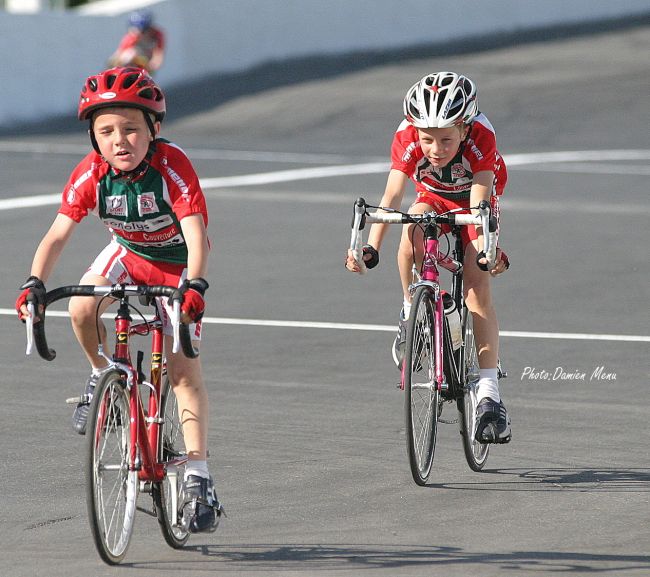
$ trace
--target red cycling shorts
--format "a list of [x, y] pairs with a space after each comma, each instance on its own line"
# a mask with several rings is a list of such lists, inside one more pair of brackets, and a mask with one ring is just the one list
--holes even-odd
[[[130, 251], [115, 241], [105, 247], [88, 269], [92, 273], [107, 279], [111, 285], [116, 283], [151, 285], [162, 285], [179, 287], [187, 277], [187, 269], [185, 264], [177, 264], [158, 261], [150, 261]], [[163, 324], [163, 333], [172, 336], [173, 330], [171, 319], [172, 308], [167, 304], [167, 298], [157, 298], [157, 308]], [[193, 340], [201, 340], [201, 321], [190, 326], [190, 332]]]
[[[424, 203], [430, 206], [432, 210], [439, 214], [447, 212], [451, 210], [463, 209], [461, 212], [469, 213], [470, 202], [469, 199], [456, 201], [443, 198], [431, 193], [419, 193], [415, 201], [412, 206], [419, 203]], [[469, 242], [478, 238], [475, 226], [463, 226], [461, 229], [461, 237], [463, 241], [465, 247]], [[498, 200], [498, 196], [492, 195], [490, 199], [492, 214], [497, 220], [497, 233], [500, 213]], [[442, 234], [448, 233], [451, 228], [447, 225], [441, 225], [440, 230]]]

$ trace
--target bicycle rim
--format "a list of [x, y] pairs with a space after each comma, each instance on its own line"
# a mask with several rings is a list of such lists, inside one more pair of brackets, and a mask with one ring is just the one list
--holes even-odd
[[411, 473], [416, 484], [425, 485], [431, 472], [434, 456], [440, 400], [435, 377], [434, 311], [435, 307], [431, 293], [427, 287], [419, 287], [414, 296], [407, 331], [404, 363], [402, 371], [405, 394], [405, 409], [407, 448]]
[[477, 384], [479, 377], [479, 371], [478, 358], [473, 330], [473, 321], [471, 313], [465, 307], [464, 312], [464, 351], [462, 367], [463, 375], [463, 398], [458, 400], [458, 407], [461, 425], [461, 433], [463, 441], [463, 446], [467, 462], [472, 470], [481, 471], [487, 460], [489, 452], [489, 445], [477, 442], [475, 436], [477, 424], [476, 413], [478, 404], [477, 391]]
[[132, 533], [135, 516], [138, 487], [137, 471], [129, 471], [130, 423], [129, 395], [124, 385], [122, 375], [117, 371], [110, 371], [105, 374], [97, 385], [89, 414], [89, 421], [87, 429], [88, 456], [86, 474], [87, 506], [91, 529], [96, 547], [102, 559], [109, 564], [119, 563], [126, 553]]
[[182, 548], [189, 538], [189, 532], [182, 527], [180, 511], [182, 482], [184, 476], [185, 464], [173, 464], [169, 462], [186, 455], [183, 433], [178, 411], [176, 397], [168, 379], [165, 379], [161, 400], [161, 411], [164, 421], [162, 427], [159, 449], [160, 453], [159, 458], [161, 462], [168, 463], [163, 481], [154, 485], [154, 499], [158, 521], [166, 542], [173, 548]]

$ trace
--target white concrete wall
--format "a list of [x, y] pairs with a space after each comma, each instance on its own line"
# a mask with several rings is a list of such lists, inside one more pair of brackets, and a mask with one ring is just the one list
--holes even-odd
[[[158, 2], [139, 0], [152, 8], [158, 24], [166, 30], [168, 41], [167, 60], [157, 77], [162, 86], [176, 84], [184, 78], [198, 78], [208, 74], [243, 70], [266, 61], [321, 54], [338, 54], [360, 50], [385, 49], [452, 40], [504, 31], [509, 32], [609, 18], [650, 14], [650, 0], [458, 0], [444, 3], [437, 0], [165, 0]], [[74, 114], [79, 90], [87, 75], [101, 70], [124, 32], [129, 11], [138, 4], [137, 0], [105, 0], [84, 10], [30, 14], [11, 14], [0, 11], [0, 127], [60, 114]]]

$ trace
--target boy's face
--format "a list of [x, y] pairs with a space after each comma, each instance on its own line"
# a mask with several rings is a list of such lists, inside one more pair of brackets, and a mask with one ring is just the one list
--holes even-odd
[[[133, 108], [105, 108], [98, 111], [95, 115], [93, 122], [93, 131], [102, 156], [112, 167], [121, 171], [127, 171], [134, 170], [145, 158], [149, 145], [153, 138], [141, 110]], [[154, 127], [157, 135], [161, 124], [155, 122]]]
[[418, 129], [419, 139], [420, 145], [425, 155], [433, 167], [440, 168], [449, 164], [456, 154], [469, 129], [470, 128], [464, 125], [445, 128], [434, 128]]

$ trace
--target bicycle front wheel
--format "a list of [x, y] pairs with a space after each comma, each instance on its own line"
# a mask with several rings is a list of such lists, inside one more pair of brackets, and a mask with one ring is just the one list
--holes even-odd
[[435, 354], [435, 329], [434, 324], [435, 314], [435, 304], [432, 293], [428, 287], [422, 286], [417, 289], [413, 298], [411, 311], [407, 327], [405, 354], [402, 372], [402, 376], [405, 394], [405, 410], [407, 449], [412, 476], [416, 484], [425, 486], [432, 468], [437, 432], [437, 428], [440, 405], [440, 398], [435, 376], [436, 371]]
[[154, 485], [153, 494], [157, 517], [165, 540], [172, 548], [182, 548], [188, 540], [189, 532], [183, 528], [179, 509], [181, 496], [182, 482], [184, 477], [185, 461], [179, 462], [186, 454], [182, 427], [179, 416], [176, 397], [168, 378], [166, 378], [162, 390], [160, 411], [163, 417], [163, 421], [159, 446], [159, 461], [166, 464], [166, 471], [163, 481]]
[[476, 412], [478, 404], [477, 391], [477, 385], [479, 378], [479, 370], [477, 350], [473, 330], [473, 318], [468, 309], [463, 308], [463, 339], [464, 347], [461, 362], [463, 397], [457, 400], [457, 404], [461, 426], [461, 434], [465, 456], [469, 466], [474, 472], [482, 470], [487, 460], [489, 452], [489, 445], [478, 442], [475, 438], [477, 425]]
[[108, 564], [118, 564], [126, 553], [132, 533], [135, 516], [138, 487], [137, 471], [130, 470], [130, 411], [129, 396], [123, 374], [116, 370], [108, 370], [96, 385], [90, 412], [87, 433], [86, 498], [90, 525], [95, 544], [101, 558]]

